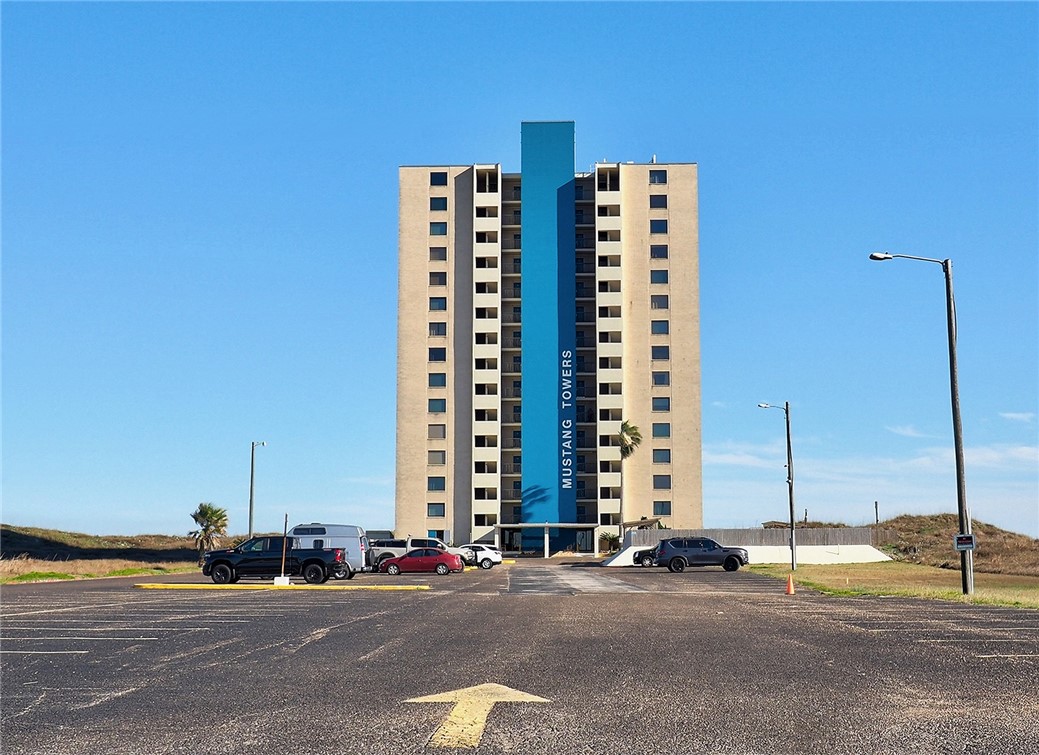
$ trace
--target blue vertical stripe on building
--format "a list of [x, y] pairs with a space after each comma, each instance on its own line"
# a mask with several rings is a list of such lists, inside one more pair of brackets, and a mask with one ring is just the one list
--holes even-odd
[[[522, 327], [522, 521], [529, 522], [576, 522], [577, 459], [576, 436], [575, 236], [574, 199], [575, 131], [573, 122], [526, 122], [522, 124]], [[525, 544], [541, 540], [541, 531], [524, 531]], [[573, 531], [554, 532], [553, 540], [573, 539]]]

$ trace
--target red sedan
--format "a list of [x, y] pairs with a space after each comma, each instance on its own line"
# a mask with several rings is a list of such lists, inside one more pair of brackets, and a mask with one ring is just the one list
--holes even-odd
[[434, 572], [440, 575], [463, 571], [464, 565], [460, 556], [435, 548], [419, 548], [411, 551], [402, 556], [385, 560], [380, 565], [380, 571], [392, 575], [396, 575], [406, 572]]

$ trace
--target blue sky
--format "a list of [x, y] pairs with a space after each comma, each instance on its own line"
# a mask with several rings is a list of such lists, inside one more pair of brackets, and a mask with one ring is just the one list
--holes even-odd
[[757, 403], [791, 403], [798, 516], [857, 524], [901, 514], [956, 511], [942, 271], [938, 265], [903, 260], [869, 262], [871, 250], [953, 259], [959, 320], [959, 359], [969, 505], [976, 519], [1039, 537], [1039, 233], [1039, 104], [1037, 4], [774, 4], [4, 3], [2, 7], [3, 522], [106, 534], [185, 533], [201, 500], [229, 509], [232, 532], [247, 530], [250, 441], [257, 440], [256, 529], [278, 529], [283, 521], [345, 521], [379, 529], [393, 527], [397, 166], [494, 162], [518, 172], [521, 120], [575, 120], [579, 171], [598, 160], [698, 162], [700, 174], [704, 502], [705, 526], [751, 526], [787, 516], [784, 416]]

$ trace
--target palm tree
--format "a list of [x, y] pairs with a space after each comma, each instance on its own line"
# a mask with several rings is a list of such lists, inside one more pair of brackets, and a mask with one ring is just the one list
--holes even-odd
[[227, 535], [228, 518], [226, 510], [207, 502], [202, 502], [191, 516], [200, 529], [187, 533], [194, 539], [198, 552], [198, 562], [201, 567], [204, 561], [204, 553], [217, 547], [220, 538]]
[[621, 489], [620, 512], [620, 545], [623, 546], [624, 532], [623, 528], [624, 518], [624, 503], [623, 470], [624, 463], [637, 449], [641, 443], [642, 437], [638, 426], [630, 424], [627, 420], [623, 420], [617, 437], [619, 442], [621, 455]]

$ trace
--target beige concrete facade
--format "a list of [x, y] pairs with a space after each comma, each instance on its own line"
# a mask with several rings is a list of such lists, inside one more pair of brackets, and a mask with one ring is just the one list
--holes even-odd
[[[396, 515], [397, 535], [432, 533], [457, 543], [496, 539], [495, 526], [518, 522], [522, 473], [520, 360], [522, 356], [522, 176], [502, 172], [499, 165], [400, 167]], [[623, 487], [625, 521], [657, 516], [669, 528], [702, 527], [701, 436], [701, 383], [699, 329], [697, 165], [609, 163], [575, 176], [577, 380], [584, 390], [577, 405], [581, 463], [578, 469], [578, 521], [589, 524], [588, 542], [602, 531], [618, 532]], [[622, 419], [639, 427], [643, 439], [639, 450], [621, 465], [616, 436]]]

